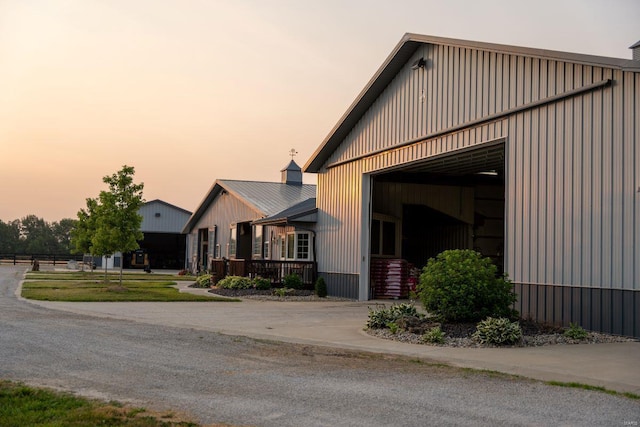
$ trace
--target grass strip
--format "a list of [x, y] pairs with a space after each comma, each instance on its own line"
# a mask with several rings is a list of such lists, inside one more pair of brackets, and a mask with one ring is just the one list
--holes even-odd
[[[50, 272], [27, 272], [25, 276], [27, 280], [103, 280], [105, 276], [104, 272], [97, 271], [91, 272], [61, 272], [54, 271]], [[160, 274], [134, 273], [128, 272], [123, 274], [123, 280], [143, 280], [147, 281], [168, 280], [178, 280], [195, 281], [194, 276], [183, 276], [168, 274]], [[117, 280], [119, 277], [119, 272], [109, 272], [106, 277], [110, 280]]]
[[13, 426], [54, 427], [58, 426], [91, 427], [101, 425], [135, 427], [198, 427], [196, 423], [177, 419], [173, 413], [169, 412], [156, 414], [148, 412], [145, 408], [128, 408], [116, 402], [106, 403], [77, 397], [68, 393], [55, 392], [50, 390], [29, 387], [22, 384], [0, 380], [0, 426]]
[[[119, 286], [119, 282], [116, 280], [111, 280], [107, 282], [103, 282], [102, 280], [80, 281], [74, 281], [42, 280], [32, 281], [31, 280], [23, 282], [23, 289], [41, 289], [45, 288], [58, 289], [70, 289], [93, 288], [105, 288]], [[143, 288], [167, 288], [175, 285], [175, 281], [132, 281], [128, 280], [122, 282], [122, 286], [128, 288], [134, 288], [138, 289]]]
[[640, 395], [630, 392], [620, 392], [612, 390], [607, 389], [601, 386], [596, 386], [575, 382], [546, 381], [545, 384], [555, 386], [571, 388], [577, 388], [586, 390], [595, 391], [617, 396], [623, 396], [635, 400], [640, 400]]
[[49, 301], [84, 302], [209, 302], [214, 301], [237, 302], [241, 300], [216, 296], [212, 294], [202, 295], [181, 292], [173, 286], [176, 282], [168, 281], [127, 281], [120, 285], [118, 281], [103, 282], [99, 281], [24, 281], [22, 288], [22, 297], [27, 299]]

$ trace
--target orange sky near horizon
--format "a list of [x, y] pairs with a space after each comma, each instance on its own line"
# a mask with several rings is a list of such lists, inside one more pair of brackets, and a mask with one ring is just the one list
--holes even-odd
[[[87, 197], [96, 197], [104, 187], [102, 177], [116, 172], [125, 164], [136, 167], [136, 181], [145, 183], [145, 200], [160, 199], [193, 212], [216, 178], [277, 181], [293, 147], [299, 152], [296, 160], [302, 167], [406, 32], [618, 57], [631, 58], [628, 47], [640, 39], [640, 0], [584, 0], [517, 2], [504, 0], [474, 1], [371, 1], [217, 0], [208, 1], [148, 0], [0, 0], [0, 220], [7, 221], [34, 214], [50, 222], [75, 217]], [[315, 183], [315, 176], [305, 176], [305, 182]]]

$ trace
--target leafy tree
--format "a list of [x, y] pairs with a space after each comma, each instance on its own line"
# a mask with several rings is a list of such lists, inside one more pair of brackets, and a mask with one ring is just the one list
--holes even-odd
[[0, 253], [6, 253], [6, 254], [22, 252], [22, 242], [20, 238], [20, 230], [21, 228], [19, 220], [14, 220], [6, 223], [0, 220]]
[[[73, 242], [76, 251], [87, 251], [93, 255], [112, 255], [118, 252], [129, 252], [139, 248], [138, 240], [142, 240], [143, 235], [140, 229], [142, 217], [137, 213], [144, 202], [142, 197], [143, 183], [137, 184], [133, 182], [134, 168], [124, 164], [121, 170], [114, 174], [103, 177], [103, 182], [109, 185], [109, 190], [100, 192], [98, 199], [87, 199], [87, 210], [81, 210], [78, 214], [78, 223], [73, 233]], [[122, 272], [123, 266], [121, 261], [120, 268], [120, 285], [122, 282]]]
[[24, 252], [32, 254], [47, 254], [56, 253], [58, 245], [55, 237], [50, 226], [41, 218], [39, 218], [35, 215], [28, 215], [21, 220], [21, 237], [24, 241], [25, 244], [23, 250]]
[[57, 244], [58, 249], [57, 253], [71, 253], [71, 232], [75, 226], [76, 220], [68, 218], [64, 218], [58, 222], [53, 222], [51, 225], [52, 232]]

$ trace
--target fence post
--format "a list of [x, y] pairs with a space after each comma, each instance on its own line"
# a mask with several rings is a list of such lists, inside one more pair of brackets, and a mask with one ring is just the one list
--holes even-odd
[[15, 267], [16, 263], [17, 259], [16, 259], [17, 257], [15, 253], [13, 256], [13, 264]]

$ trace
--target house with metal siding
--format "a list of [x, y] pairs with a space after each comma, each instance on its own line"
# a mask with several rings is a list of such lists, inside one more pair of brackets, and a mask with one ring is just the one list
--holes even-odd
[[[282, 171], [282, 182], [270, 182], [227, 180], [216, 180], [196, 210], [184, 226], [183, 233], [187, 235], [187, 268], [193, 271], [208, 270], [212, 259], [266, 259], [273, 260], [288, 259], [293, 260], [298, 259], [298, 246], [303, 244], [304, 235], [309, 236], [309, 231], [296, 231], [296, 227], [283, 223], [278, 214], [294, 206], [315, 198], [316, 186], [302, 183], [302, 169], [292, 160]], [[280, 220], [263, 224], [255, 222], [274, 215]]]
[[319, 274], [325, 278], [331, 294], [367, 300], [376, 296], [370, 273], [373, 259], [402, 258], [419, 267], [443, 249], [472, 248], [492, 258], [514, 282], [521, 315], [559, 324], [578, 323], [587, 329], [640, 337], [640, 61], [636, 61], [411, 34], [405, 35], [305, 165], [304, 172], [318, 173], [317, 216], [316, 230]]

